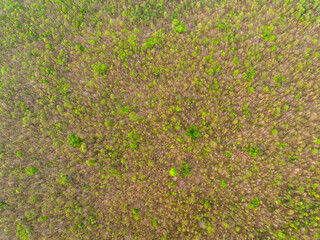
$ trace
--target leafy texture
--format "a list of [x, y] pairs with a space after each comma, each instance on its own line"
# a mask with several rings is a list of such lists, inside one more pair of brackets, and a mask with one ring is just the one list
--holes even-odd
[[320, 239], [319, 203], [320, 199], [320, 70], [320, 0], [242, 1], [182, 0], [79, 0], [25, 1], [1, 0], [0, 6], [0, 239], [149, 239], [276, 239]]

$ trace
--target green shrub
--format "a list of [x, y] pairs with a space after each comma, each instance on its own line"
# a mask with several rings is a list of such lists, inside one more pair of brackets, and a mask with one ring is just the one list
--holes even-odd
[[188, 173], [190, 173], [191, 167], [185, 162], [184, 161], [181, 165], [181, 174], [183, 177], [191, 174]]
[[197, 130], [197, 128], [193, 123], [190, 128], [186, 130], [188, 132], [184, 134], [187, 136], [189, 136], [193, 139], [197, 138], [201, 135], [200, 134]]
[[272, 129], [270, 133], [273, 135], [277, 135], [278, 133], [279, 132], [275, 129]]
[[80, 137], [75, 136], [75, 134], [71, 134], [68, 139], [69, 145], [75, 147], [80, 147], [81, 145], [82, 140], [81, 139]]
[[224, 181], [226, 180], [221, 179], [220, 182], [220, 184], [223, 185], [221, 186], [225, 188], [228, 184]]
[[25, 169], [25, 173], [28, 175], [35, 175], [33, 174], [37, 172], [37, 168], [35, 167], [30, 167], [32, 168], [27, 168]]
[[279, 238], [284, 239], [286, 238], [286, 234], [281, 231], [278, 233]]
[[250, 208], [254, 208], [258, 206], [260, 203], [260, 199], [259, 198], [255, 198], [251, 201], [253, 202], [249, 202], [250, 206]]
[[20, 151], [19, 151], [15, 154], [19, 157], [23, 157], [24, 154]]
[[182, 33], [187, 31], [186, 26], [186, 24], [182, 21], [181, 21], [178, 19], [174, 19], [172, 23], [173, 31], [178, 33]]
[[63, 185], [70, 184], [72, 181], [72, 179], [70, 175], [61, 174], [60, 177], [60, 183]]
[[227, 151], [226, 153], [226, 157], [230, 158], [232, 156], [232, 152], [231, 151]]
[[95, 165], [95, 163], [94, 159], [88, 159], [87, 161], [86, 159], [86, 164], [90, 167]]
[[135, 208], [133, 208], [132, 213], [134, 214], [138, 214], [140, 210], [141, 209]]
[[258, 154], [259, 150], [259, 149], [260, 148], [256, 149], [252, 147], [250, 147], [249, 150], [249, 154], [253, 157], [255, 158]]
[[138, 140], [139, 135], [138, 134], [135, 129], [133, 130], [127, 135], [130, 140], [129, 147], [130, 145], [130, 148], [134, 149], [138, 148], [139, 145]]
[[178, 170], [175, 168], [171, 168], [169, 172], [170, 176], [174, 177], [178, 174]]
[[38, 221], [41, 222], [45, 221], [49, 218], [46, 216], [40, 216], [42, 217], [38, 218]]
[[153, 219], [152, 220], [152, 225], [156, 228], [157, 228], [159, 224], [158, 225], [158, 220], [159, 219], [155, 218]]
[[87, 144], [86, 143], [82, 143], [81, 145], [81, 149], [79, 149], [83, 152], [86, 152], [87, 150]]
[[23, 225], [22, 223], [18, 223], [17, 228], [17, 235], [16, 235], [19, 239], [23, 240], [27, 240], [31, 239], [31, 228], [28, 226]]

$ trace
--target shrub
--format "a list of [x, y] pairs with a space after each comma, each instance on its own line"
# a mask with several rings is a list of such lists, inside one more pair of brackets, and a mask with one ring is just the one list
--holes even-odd
[[60, 183], [63, 185], [70, 184], [72, 180], [71, 176], [63, 174], [61, 174], [60, 177]]
[[153, 219], [152, 220], [152, 224], [156, 229], [158, 226], [158, 220], [159, 219], [155, 218]]
[[169, 174], [171, 175], [169, 176], [175, 177], [178, 173], [177, 169], [175, 168], [171, 168]]
[[135, 208], [133, 208], [132, 213], [134, 214], [138, 214], [140, 210], [141, 209]]
[[70, 146], [76, 147], [80, 147], [81, 145], [82, 140], [81, 139], [80, 137], [75, 136], [75, 134], [71, 134], [69, 137], [68, 141], [69, 141]]
[[87, 144], [86, 143], [82, 143], [81, 146], [81, 150], [82, 152], [86, 152], [87, 150]]
[[191, 167], [185, 162], [184, 161], [181, 165], [181, 175], [184, 176], [188, 175], [190, 173]]
[[232, 152], [231, 151], [227, 151], [226, 153], [226, 157], [230, 158], [232, 156]]
[[19, 157], [23, 157], [23, 153], [20, 151], [19, 151], [15, 154]]
[[255, 158], [257, 155], [259, 151], [259, 147], [258, 149], [256, 149], [252, 147], [250, 147], [249, 150], [250, 155]]
[[21, 223], [20, 222], [17, 226], [17, 237], [22, 240], [27, 240], [31, 239], [31, 235], [30, 237], [31, 232], [31, 228], [29, 226], [25, 226]]
[[88, 159], [87, 161], [86, 159], [86, 164], [90, 167], [95, 165], [95, 163], [94, 159]]
[[200, 134], [197, 130], [197, 128], [193, 123], [189, 129], [187, 129], [187, 133], [184, 134], [187, 136], [189, 136], [193, 139], [197, 138], [201, 135]]
[[186, 24], [178, 19], [174, 19], [172, 23], [173, 31], [178, 33], [182, 33], [187, 31], [185, 24], [186, 26]]
[[30, 167], [32, 168], [27, 168], [25, 169], [25, 173], [28, 175], [35, 175], [33, 174], [37, 172], [37, 168], [35, 167]]

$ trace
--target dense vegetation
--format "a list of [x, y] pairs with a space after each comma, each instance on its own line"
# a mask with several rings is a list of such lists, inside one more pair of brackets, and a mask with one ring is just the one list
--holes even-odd
[[292, 0], [262, 1], [160, 0], [82, 0], [20, 1], [2, 0], [0, 6], [0, 239], [146, 239], [320, 239], [320, 170], [319, 166], [320, 142], [320, 0]]

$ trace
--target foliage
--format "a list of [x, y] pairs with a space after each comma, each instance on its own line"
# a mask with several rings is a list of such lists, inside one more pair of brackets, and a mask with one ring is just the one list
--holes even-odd
[[174, 19], [172, 22], [172, 27], [174, 32], [181, 33], [183, 33], [187, 31], [185, 22], [181, 21], [178, 19]]
[[178, 170], [175, 168], [171, 168], [169, 173], [170, 175], [170, 176], [174, 177], [178, 174]]
[[28, 226], [23, 225], [22, 223], [18, 223], [17, 228], [17, 237], [22, 240], [26, 240], [31, 239], [31, 228]]
[[82, 141], [80, 137], [76, 136], [74, 135], [76, 134], [71, 134], [68, 139], [69, 145], [75, 147], [80, 147]]
[[137, 213], [141, 210], [137, 208], [135, 208], [132, 210], [133, 214], [139, 214]]
[[158, 225], [158, 220], [159, 219], [155, 218], [153, 219], [152, 220], [152, 225], [156, 228], [158, 228], [159, 224]]
[[191, 169], [190, 164], [189, 166], [186, 162], [182, 162], [181, 165], [181, 176], [183, 176], [183, 177], [188, 175], [189, 176], [191, 175], [189, 174]]
[[87, 161], [86, 159], [86, 164], [90, 167], [95, 165], [95, 163], [94, 159], [88, 159]]
[[33, 175], [37, 172], [37, 168], [35, 167], [30, 167], [32, 168], [27, 168], [25, 169], [25, 173], [29, 175]]
[[197, 138], [201, 135], [200, 134], [197, 130], [197, 128], [193, 123], [186, 131], [188, 132], [184, 134], [187, 136], [189, 136], [193, 139]]
[[319, 48], [319, 0], [276, 1], [171, 1], [95, 0], [83, 1], [11, 1], [0, 1], [0, 136], [0, 178], [5, 190], [1, 192], [0, 207], [0, 226], [2, 239], [64, 239], [69, 236], [73, 239], [263, 239], [319, 239], [319, 155], [320, 151], [319, 118]]

